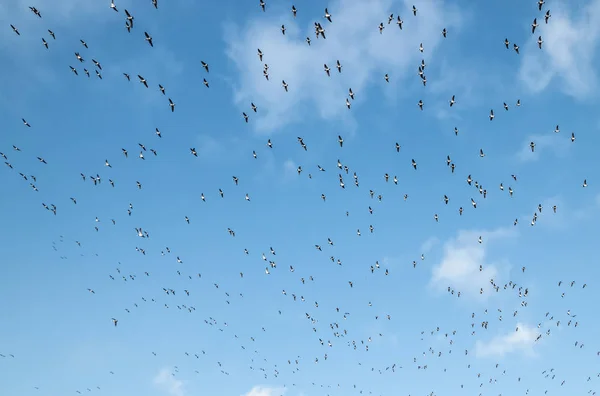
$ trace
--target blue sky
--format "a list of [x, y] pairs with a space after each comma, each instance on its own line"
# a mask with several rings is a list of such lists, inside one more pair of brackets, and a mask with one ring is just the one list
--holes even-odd
[[[579, 394], [598, 389], [598, 269], [594, 251], [600, 208], [596, 150], [599, 132], [597, 50], [600, 1], [547, 2], [540, 13], [535, 1], [483, 2], [414, 1], [418, 16], [412, 16], [412, 2], [384, 0], [363, 1], [301, 2], [294, 20], [289, 2], [267, 1], [264, 14], [257, 2], [162, 2], [118, 0], [116, 13], [109, 1], [1, 1], [0, 149], [10, 166], [1, 166], [0, 366], [2, 394], [37, 395], [75, 394], [172, 396], [211, 395], [257, 396], [372, 395]], [[386, 22], [390, 13], [403, 17], [403, 30]], [[325, 28], [327, 40], [314, 38], [315, 20]], [[135, 17], [131, 34], [125, 30], [125, 8]], [[416, 71], [423, 58], [428, 86], [424, 87]], [[466, 182], [468, 175], [487, 191], [486, 198]], [[350, 87], [356, 95], [349, 110], [344, 103]], [[539, 33], [531, 34], [531, 22], [537, 16]], [[263, 63], [269, 64], [269, 82], [262, 76]], [[153, 48], [144, 41], [144, 30], [153, 37]], [[446, 164], [448, 154], [456, 167], [454, 174]], [[338, 160], [349, 168], [349, 174], [336, 168]], [[141, 228], [150, 235], [141, 239], [134, 229]], [[334, 22], [323, 19], [325, 4]], [[98, 79], [92, 58], [102, 65]], [[149, 89], [138, 82], [138, 74], [147, 79]], [[552, 16], [546, 25], [543, 16], [549, 8]], [[56, 216], [41, 204], [56, 206]], [[41, 20], [27, 8], [37, 6]], [[96, 187], [89, 176], [102, 177]], [[529, 224], [541, 204], [534, 227]], [[171, 113], [168, 98], [177, 105]]]

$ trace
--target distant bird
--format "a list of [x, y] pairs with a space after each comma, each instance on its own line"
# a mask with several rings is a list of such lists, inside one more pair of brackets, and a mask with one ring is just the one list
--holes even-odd
[[531, 23], [532, 30], [532, 34], [534, 34], [537, 27], [538, 27], [537, 18], [534, 18], [532, 24]]
[[148, 86], [147, 82], [143, 76], [139, 75], [138, 76], [140, 83], [142, 83], [147, 89], [148, 87]]
[[153, 40], [151, 36], [146, 32], [145, 33], [144, 31], [145, 39], [149, 44], [152, 48], [153, 46]]
[[37, 8], [35, 7], [29, 6], [29, 8], [34, 14], [40, 18], [42, 18], [41, 14]]

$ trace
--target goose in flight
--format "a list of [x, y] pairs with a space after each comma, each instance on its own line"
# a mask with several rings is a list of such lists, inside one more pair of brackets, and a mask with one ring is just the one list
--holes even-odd
[[293, 4], [291, 10], [291, 11], [293, 15], [294, 18], [296, 18], [297, 14], [297, 10], [295, 6]]
[[118, 10], [113, 0], [111, 0], [110, 8], [114, 10], [116, 12], [118, 12]]
[[201, 64], [203, 68], [204, 68], [207, 73], [209, 73], [209, 66], [206, 62], [202, 61], [201, 60]]
[[324, 18], [327, 19], [330, 23], [332, 22], [331, 15], [328, 11], [327, 7], [326, 9], [325, 7], [325, 11]]
[[170, 107], [172, 112], [174, 112], [175, 106], [174, 102], [169, 98], [168, 100], [169, 102]]
[[10, 26], [15, 33], [20, 36], [20, 32], [19, 31], [14, 25], [10, 24]]
[[149, 44], [152, 48], [153, 46], [153, 40], [151, 36], [146, 32], [145, 33], [144, 31], [145, 39]]
[[543, 0], [538, 0], [537, 4], [538, 6], [538, 10], [541, 11], [543, 6], [545, 3], [545, 1]]
[[124, 10], [124, 11], [126, 15], [126, 23], [128, 27], [128, 30], [132, 29], [134, 27], [133, 25], [134, 17], [129, 13], [127, 9]]
[[141, 83], [147, 88], [148, 88], [148, 84], [145, 78], [140, 75], [138, 75], [138, 76], [140, 83]]
[[42, 17], [40, 12], [39, 11], [36, 7], [29, 6], [30, 11], [40, 18]]
[[413, 5], [412, 8], [413, 15], [415, 16], [417, 15], [417, 11], [418, 11], [416, 7]]

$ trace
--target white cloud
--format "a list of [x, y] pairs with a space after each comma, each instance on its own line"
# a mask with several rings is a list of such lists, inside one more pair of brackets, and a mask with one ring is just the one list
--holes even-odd
[[297, 176], [297, 170], [298, 166], [297, 165], [293, 160], [289, 159], [285, 161], [283, 165], [284, 169], [284, 176], [285, 180], [289, 180]]
[[[538, 160], [542, 154], [549, 152], [560, 158], [564, 158], [568, 153], [572, 145], [570, 139], [570, 134], [549, 132], [547, 134], [529, 135], [522, 143], [521, 148], [517, 153], [517, 160], [524, 162], [529, 162]], [[535, 147], [534, 152], [531, 151], [530, 142], [535, 142]]]
[[[474, 296], [479, 296], [480, 287], [484, 289], [483, 298], [490, 294], [491, 288], [490, 279], [496, 279], [501, 269], [495, 264], [487, 261], [485, 249], [487, 245], [495, 240], [513, 235], [515, 231], [511, 228], [501, 228], [491, 231], [459, 231], [457, 237], [446, 242], [444, 246], [444, 254], [440, 263], [432, 268], [431, 286], [444, 291], [449, 287], [453, 288], [456, 292], [460, 291], [461, 295]], [[477, 242], [480, 235], [482, 239], [482, 243]]]
[[[552, 17], [546, 26], [542, 14], [538, 14], [539, 32], [536, 32], [522, 48], [522, 61], [519, 73], [519, 77], [529, 90], [535, 93], [542, 91], [554, 80], [558, 82], [562, 91], [574, 97], [581, 98], [594, 94], [598, 83], [594, 62], [595, 58], [594, 52], [600, 33], [600, 26], [596, 23], [600, 18], [600, 0], [593, 0], [580, 10], [578, 15], [569, 15], [569, 11], [574, 9], [570, 3], [553, 2], [551, 11]], [[542, 36], [544, 43], [541, 50], [537, 48], [537, 41], [538, 35]]]
[[255, 386], [248, 392], [240, 396], [281, 396], [286, 393], [287, 389], [283, 388], [269, 387]]
[[157, 375], [154, 379], [153, 382], [162, 389], [170, 396], [184, 396], [186, 393], [183, 381], [176, 378], [172, 374], [172, 370], [168, 368], [163, 368]]
[[475, 347], [475, 353], [477, 357], [502, 357], [507, 354], [515, 352], [521, 352], [529, 355], [533, 354], [533, 347], [539, 334], [540, 334], [534, 326], [530, 326], [522, 323], [517, 323], [515, 330], [514, 330], [503, 335], [496, 336], [487, 342], [477, 341]]
[[424, 254], [429, 252], [440, 242], [439, 238], [435, 237], [431, 237], [426, 240], [421, 246], [421, 253]]
[[[317, 113], [322, 119], [335, 119], [353, 125], [352, 110], [365, 100], [368, 83], [386, 84], [383, 77], [386, 72], [390, 77], [389, 89], [393, 89], [408, 77], [415, 78], [414, 71], [422, 58], [430, 59], [442, 37], [440, 33], [445, 26], [450, 31], [456, 31], [461, 21], [458, 10], [439, 1], [425, 1], [415, 2], [419, 10], [416, 18], [411, 13], [413, 1], [383, 0], [374, 0], [366, 2], [362, 0], [335, 0], [327, 5], [334, 23], [329, 23], [320, 15], [315, 15], [308, 25], [301, 27], [296, 24], [289, 11], [281, 15], [260, 14], [261, 18], [252, 20], [242, 28], [228, 24], [225, 40], [228, 47], [227, 54], [237, 66], [239, 79], [235, 88], [235, 101], [240, 107], [247, 108], [252, 101], [263, 110], [255, 119], [255, 126], [258, 131], [269, 131], [303, 119], [308, 114]], [[404, 21], [404, 30], [400, 31], [395, 22], [386, 25], [387, 15], [400, 13]], [[348, 112], [344, 102], [350, 87], [357, 96], [352, 109]], [[314, 32], [314, 21], [319, 21], [325, 29], [326, 39], [316, 39]], [[265, 79], [262, 72], [264, 63], [269, 64], [269, 82]], [[331, 78], [325, 75], [323, 64], [327, 64], [331, 69]], [[342, 65], [342, 74], [338, 73], [335, 67], [338, 58]], [[264, 53], [263, 63], [258, 60], [257, 47]], [[281, 84], [283, 79], [289, 84], [289, 92], [285, 92]], [[284, 37], [279, 30], [280, 24], [285, 24], [287, 30]], [[386, 28], [381, 35], [377, 27], [383, 21]], [[418, 50], [420, 41], [426, 49], [422, 55]], [[311, 36], [311, 47], [304, 41], [307, 36]]]

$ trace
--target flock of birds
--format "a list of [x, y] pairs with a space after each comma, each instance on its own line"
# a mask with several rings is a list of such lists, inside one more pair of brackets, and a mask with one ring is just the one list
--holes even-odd
[[[362, 339], [344, 324], [351, 314], [351, 307], [335, 307], [335, 318], [325, 325], [318, 301], [311, 301], [309, 294], [283, 289], [280, 294], [294, 302], [310, 302], [311, 308], [306, 308], [305, 318], [317, 343], [326, 348], [319, 356], [304, 356], [299, 347], [296, 356], [283, 358], [279, 364], [260, 358], [259, 348], [252, 345], [259, 337], [254, 335], [241, 343], [241, 350], [253, 349], [255, 354], [249, 369], [260, 372], [262, 379], [277, 381], [285, 369], [299, 376], [305, 364], [322, 364], [337, 352], [335, 346], [367, 351], [375, 338], [385, 337], [381, 332]], [[379, 367], [367, 367], [369, 371], [381, 374], [390, 374], [413, 368], [420, 370], [428, 370], [430, 356], [439, 357], [452, 353], [468, 355], [471, 350], [454, 345], [455, 336], [464, 330], [438, 327], [421, 331], [420, 338], [431, 337], [440, 337], [445, 340], [447, 346], [438, 348], [430, 347], [419, 356], [404, 362], [393, 359]], [[518, 307], [510, 312], [489, 308], [480, 313], [471, 313], [468, 333], [473, 335], [492, 326], [492, 320], [502, 321], [503, 315], [515, 317], [528, 306], [529, 288], [516, 278], [503, 283], [490, 278], [490, 285], [481, 287], [478, 293], [497, 292], [509, 293], [518, 300]], [[79, 78], [83, 76], [103, 79], [101, 62], [87, 55], [88, 45], [85, 40], [79, 39], [79, 48], [73, 50], [73, 59], [64, 67]], [[240, 253], [246, 256], [257, 255], [264, 264], [260, 270], [266, 277], [283, 268], [293, 274], [298, 268], [277, 262], [278, 252], [275, 247], [267, 245], [262, 253], [260, 248], [247, 247]], [[550, 335], [556, 327], [576, 328], [580, 325], [577, 315], [569, 311], [561, 314], [548, 312], [538, 325], [539, 333], [535, 342]], [[165, 308], [173, 307], [191, 314], [196, 312], [192, 287], [182, 289], [163, 287], [159, 292], [171, 299], [163, 304]], [[141, 226], [130, 231], [140, 238], [140, 245], [134, 248], [142, 256], [153, 254], [172, 257], [177, 264], [184, 264], [183, 258], [168, 247], [158, 248], [152, 246], [150, 233]], [[13, 156], [32, 155], [15, 144], [0, 153], [6, 167], [28, 183], [33, 191], [38, 192], [36, 176], [27, 168], [13, 167]], [[479, 200], [487, 199], [489, 186], [477, 180], [474, 175], [468, 174], [463, 182], [474, 189], [470, 202], [457, 203], [455, 209], [461, 216], [465, 210], [477, 210]], [[315, 392], [343, 394], [379, 394], [375, 386], [369, 389], [352, 384], [352, 379], [347, 379], [347, 383], [312, 384]], [[168, 95], [164, 85], [148, 80], [140, 74], [122, 71], [123, 78], [129, 83], [132, 77], [146, 88], [157, 89], [164, 97], [168, 111], [175, 113], [177, 103]], [[348, 165], [334, 159], [340, 189], [360, 187], [358, 172]], [[325, 7], [321, 22], [314, 22], [314, 38], [306, 37], [306, 45], [310, 46], [313, 40], [328, 40], [327, 24], [335, 24], [336, 16]], [[156, 149], [140, 143], [134, 148], [121, 148], [120, 154], [126, 158], [135, 157], [141, 161], [159, 154]], [[127, 33], [137, 34], [138, 24], [132, 12], [110, 1], [109, 9], [122, 16]], [[535, 34], [541, 20], [546, 24], [551, 24], [551, 13], [542, 0], [536, 2], [541, 15], [532, 19], [531, 33]], [[393, 21], [399, 30], [404, 30], [404, 22], [400, 15], [382, 15], [383, 22], [373, 28], [384, 34]], [[127, 326], [132, 308], [123, 309], [123, 314], [106, 318], [108, 324], [120, 330], [122, 326]], [[132, 282], [139, 278], [135, 272], [127, 273], [118, 268], [107, 276], [113, 281]], [[386, 277], [392, 272], [381, 260], [374, 260], [364, 268], [370, 274], [381, 273]], [[563, 298], [567, 290], [586, 292], [587, 284], [574, 281], [558, 282]], [[41, 37], [40, 42], [46, 50], [52, 50], [55, 40], [57, 45], [63, 39], [48, 28], [46, 37]], [[334, 73], [343, 73], [344, 68], [343, 61], [337, 59], [334, 66], [323, 63], [323, 72], [328, 78]], [[92, 174], [82, 173], [78, 176], [84, 182], [98, 186], [102, 184], [103, 178], [99, 171]], [[212, 199], [225, 199], [226, 195], [220, 187], [216, 193], [201, 192], [198, 203], [203, 204]], [[176, 274], [189, 280], [203, 279], [202, 274], [189, 270], [183, 270], [189, 266], [177, 266]], [[511, 185], [497, 184], [494, 188], [507, 193], [512, 197], [519, 179], [516, 174], [511, 174]], [[230, 332], [227, 321], [211, 317], [204, 319], [204, 323], [217, 329]], [[269, 66], [266, 62], [269, 54], [257, 48], [257, 61], [264, 64], [262, 75], [269, 81]], [[40, 202], [41, 207], [57, 216], [61, 216], [61, 207], [64, 203]], [[417, 73], [423, 86], [427, 86], [427, 62], [423, 59], [417, 67]], [[331, 237], [324, 237], [322, 242], [310, 245], [320, 253], [335, 244]], [[251, 115], [262, 110], [254, 103], [249, 103], [249, 110], [240, 114], [245, 123], [251, 122]], [[145, 30], [140, 36], [140, 43], [154, 48], [154, 37]], [[211, 87], [207, 79], [211, 69], [207, 62], [201, 61], [199, 67], [206, 73], [201, 82], [207, 88]], [[365, 198], [375, 202], [383, 200], [383, 195], [369, 188], [365, 193]], [[354, 231], [356, 236], [375, 233], [374, 224], [368, 224]], [[540, 203], [533, 211], [529, 225], [534, 226], [544, 208]], [[483, 378], [480, 373], [475, 373], [481, 386], [498, 382], [498, 377]], [[243, 294], [228, 291], [224, 293], [226, 304], [231, 304], [234, 298], [244, 298]], [[350, 110], [356, 95], [350, 86], [344, 105]], [[392, 142], [388, 149], [399, 156], [405, 152], [399, 142]], [[455, 159], [448, 155], [444, 162], [453, 175], [457, 167]], [[385, 173], [381, 175], [384, 182], [398, 184], [399, 180], [397, 175]], [[338, 135], [336, 140], [332, 139], [332, 144], [344, 151], [345, 143], [343, 135]], [[464, 292], [449, 284], [447, 291], [449, 295], [458, 298]], [[316, 275], [307, 274], [298, 278], [302, 285], [315, 281]], [[228, 371], [225, 361], [217, 360], [220, 371], [225, 376], [233, 375]], [[19, 359], [18, 353], [0, 352], [0, 359]], [[375, 320], [393, 320], [390, 314], [381, 312], [373, 315]], [[197, 352], [185, 351], [185, 355], [199, 359], [207, 353], [203, 350]], [[43, 12], [32, 5], [29, 9], [34, 16], [43, 21]], [[297, 175], [307, 174], [309, 180], [317, 176], [297, 165]], [[9, 26], [17, 37], [29, 33], [12, 24]], [[295, 88], [282, 79], [280, 88], [289, 94]], [[33, 158], [45, 166], [52, 167], [52, 162], [34, 154]], [[303, 137], [297, 137], [297, 143], [303, 150], [308, 151], [308, 145]], [[141, 297], [139, 303], [157, 303], [159, 298]], [[418, 262], [426, 259], [422, 254], [409, 265], [415, 271], [418, 267]], [[265, 141], [268, 150], [277, 150], [274, 138]], [[453, 108], [460, 99], [453, 95], [448, 100], [448, 106]], [[555, 378], [554, 368], [540, 373], [547, 378]], [[188, 154], [197, 158], [200, 154], [196, 147], [190, 146]], [[259, 0], [259, 11], [268, 12], [267, 3], [263, 0]], [[419, 18], [419, 9], [412, 5], [410, 18]], [[413, 157], [410, 161], [410, 169], [419, 171], [419, 164]], [[342, 267], [342, 259], [331, 255], [328, 260]], [[439, 34], [445, 39], [450, 39], [451, 33], [445, 27]], [[76, 197], [65, 196], [65, 201], [77, 206], [78, 202]], [[444, 205], [454, 204], [447, 194], [440, 199]], [[237, 186], [241, 185], [239, 176], [232, 175], [230, 182]], [[128, 217], [134, 216], [134, 204], [130, 203], [126, 213]], [[495, 109], [490, 109], [488, 117], [491, 123], [496, 119]], [[432, 220], [439, 223], [441, 215], [435, 211], [431, 213]], [[94, 230], [100, 232], [101, 219], [96, 216]], [[564, 144], [573, 144], [577, 140], [574, 132]], [[159, 128], [155, 128], [156, 139], [162, 142], [163, 136]], [[500, 368], [498, 376], [505, 375], [510, 371], [510, 367]], [[541, 35], [537, 38], [538, 48], [542, 51], [544, 41]], [[25, 128], [36, 128], [25, 119], [20, 118]], [[423, 111], [427, 105], [420, 99], [415, 104]], [[120, 187], [112, 178], [108, 178], [108, 184], [113, 188]], [[223, 290], [228, 286], [213, 282], [213, 288]], [[232, 237], [237, 236], [234, 228], [227, 227], [227, 233]], [[315, 163], [316, 172], [326, 172], [325, 167]], [[518, 55], [521, 49], [517, 43], [512, 43], [512, 48]], [[150, 6], [159, 11], [158, 0], [152, 0]], [[291, 5], [291, 12], [294, 19], [300, 11]], [[348, 279], [347, 288], [354, 288], [356, 280]], [[531, 141], [529, 145], [531, 152], [536, 151], [536, 141]], [[254, 150], [247, 155], [259, 160], [258, 152]], [[139, 190], [143, 190], [143, 184], [138, 179], [134, 186]], [[506, 37], [504, 44], [506, 49], [511, 49], [511, 41]], [[112, 169], [114, 165], [106, 158], [104, 167]], [[245, 201], [251, 202], [250, 192], [243, 192]], [[282, 23], [279, 34], [286, 35], [287, 28]], [[556, 214], [559, 209], [555, 204], [547, 209]], [[366, 204], [366, 210], [373, 215], [373, 204]], [[100, 386], [89, 386], [88, 392], [100, 390]], [[584, 342], [576, 341], [575, 347], [584, 349]], [[322, 193], [319, 198], [326, 204], [328, 195]], [[514, 98], [515, 108], [521, 107], [521, 100]], [[459, 394], [463, 389], [456, 389], [444, 394]], [[504, 101], [502, 108], [507, 112], [511, 106]], [[239, 272], [234, 275], [242, 280], [246, 272]], [[482, 158], [486, 156], [484, 148], [479, 148], [479, 154]], [[190, 218], [186, 214], [181, 221], [190, 224]], [[276, 310], [272, 316], [285, 315], [281, 310]], [[116, 225], [119, 218], [110, 218], [111, 225]], [[418, 51], [424, 52], [423, 42], [418, 44]], [[588, 186], [586, 178], [579, 184], [584, 188]], [[177, 365], [171, 375], [176, 376], [180, 369]], [[84, 241], [75, 240], [78, 247], [85, 245]], [[151, 277], [150, 271], [143, 271], [143, 277]], [[86, 288], [90, 294], [96, 295], [94, 288]], [[560, 134], [560, 127], [556, 125], [553, 133]], [[600, 373], [588, 375], [589, 382]], [[478, 236], [477, 243], [484, 243], [484, 237]], [[390, 76], [385, 74], [380, 77], [389, 82]], [[409, 200], [409, 193], [403, 193], [403, 200]], [[74, 389], [73, 393], [81, 394], [84, 389]], [[344, 211], [343, 216], [350, 217], [350, 211]], [[516, 218], [512, 223], [516, 227], [520, 219]], [[267, 326], [263, 326], [260, 332], [268, 332]], [[232, 339], [240, 339], [233, 330]], [[454, 134], [459, 136], [459, 129], [455, 126]], [[297, 384], [287, 383], [285, 387], [293, 387]], [[558, 386], [563, 386], [566, 380], [561, 380]], [[36, 390], [43, 390], [43, 386], [36, 386]], [[595, 395], [596, 391], [590, 390], [589, 394]], [[520, 273], [525, 272], [526, 268], [522, 267]], [[427, 391], [429, 395], [439, 394]], [[107, 153], [108, 158], [115, 153]], [[333, 303], [343, 305], [342, 301]], [[521, 381], [520, 375], [515, 381]], [[179, 300], [182, 295], [186, 300]], [[520, 330], [517, 325], [515, 332]]]

